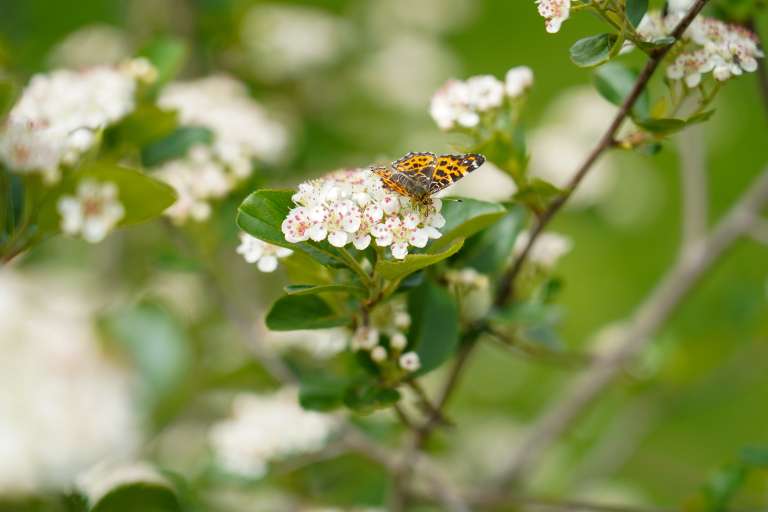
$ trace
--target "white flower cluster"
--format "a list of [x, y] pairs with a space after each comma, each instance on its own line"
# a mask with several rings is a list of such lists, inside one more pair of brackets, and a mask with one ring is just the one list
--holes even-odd
[[56, 182], [60, 178], [62, 166], [75, 164], [82, 154], [91, 148], [98, 140], [100, 130], [117, 121], [133, 110], [137, 79], [127, 68], [104, 67], [91, 68], [81, 71], [60, 70], [34, 76], [17, 103], [12, 109], [0, 138], [0, 157], [11, 170], [21, 173], [40, 173], [48, 183]]
[[[356, 351], [361, 350], [368, 351], [371, 358], [377, 364], [385, 364], [391, 359], [397, 362], [398, 366], [403, 370], [410, 372], [416, 371], [420, 368], [421, 364], [418, 354], [412, 351], [404, 352], [407, 347], [408, 342], [405, 332], [410, 326], [411, 318], [405, 309], [404, 304], [398, 303], [391, 303], [379, 310], [377, 315], [373, 315], [371, 319], [371, 325], [364, 325], [357, 328], [352, 337], [351, 348]], [[388, 347], [381, 343], [383, 333], [389, 340]]]
[[136, 414], [134, 386], [131, 375], [105, 353], [93, 325], [93, 316], [103, 304], [81, 274], [72, 276], [20, 273], [4, 268], [0, 273], [0, 310], [4, 313], [0, 326], [0, 349], [3, 355], [0, 359], [0, 495], [27, 494], [69, 490], [76, 475], [106, 457], [123, 458], [132, 456], [140, 441], [140, 419]]
[[318, 241], [327, 240], [332, 245], [340, 248], [352, 243], [357, 250], [365, 250], [373, 239], [379, 247], [390, 247], [394, 258], [403, 259], [408, 255], [409, 246], [424, 248], [429, 240], [439, 238], [442, 234], [437, 230], [445, 225], [445, 220], [440, 213], [442, 202], [433, 197], [431, 207], [425, 212], [409, 198], [400, 195], [385, 188], [380, 178], [366, 169], [335, 171], [323, 178], [302, 183], [292, 198], [297, 206], [291, 210], [282, 224], [282, 232], [288, 242], [295, 243], [309, 240]]
[[214, 425], [210, 430], [209, 437], [215, 456], [222, 468], [231, 473], [259, 479], [267, 472], [268, 464], [272, 461], [321, 449], [339, 424], [338, 419], [331, 415], [305, 410], [298, 405], [297, 392], [289, 387], [274, 393], [266, 395], [248, 394], [241, 394], [236, 397], [233, 404], [233, 413], [231, 417]]
[[538, 11], [541, 16], [545, 18], [545, 26], [548, 33], [556, 33], [560, 30], [562, 23], [569, 19], [571, 4], [571, 0], [536, 0]]
[[81, 235], [83, 239], [91, 243], [97, 243], [103, 240], [107, 235], [125, 215], [125, 210], [118, 198], [118, 189], [116, 185], [110, 182], [102, 183], [87, 179], [78, 184], [76, 196], [65, 195], [61, 197], [57, 204], [58, 211], [61, 217], [60, 225], [63, 232], [70, 235]]
[[213, 134], [213, 143], [209, 146], [200, 144], [192, 147], [185, 157], [165, 163], [158, 171], [157, 176], [175, 188], [178, 194], [177, 202], [165, 212], [176, 222], [182, 223], [189, 218], [200, 221], [208, 218], [211, 212], [210, 201], [227, 195], [244, 179], [251, 175], [254, 160], [265, 162], [277, 162], [284, 154], [289, 142], [289, 135], [285, 126], [269, 117], [266, 111], [249, 96], [244, 85], [232, 78], [220, 75], [193, 81], [173, 83], [164, 89], [158, 101], [162, 108], [178, 110], [181, 125], [207, 127]]
[[449, 130], [457, 127], [472, 128], [478, 125], [483, 114], [499, 108], [504, 104], [505, 98], [515, 99], [520, 97], [533, 85], [533, 72], [527, 67], [522, 66], [509, 69], [504, 83], [491, 75], [480, 75], [471, 77], [465, 81], [457, 80], [449, 80], [436, 92], [432, 98], [430, 106], [430, 114], [440, 129]]
[[[703, 75], [711, 72], [716, 80], [723, 81], [746, 72], [754, 72], [757, 68], [757, 59], [764, 57], [755, 35], [746, 28], [726, 23], [713, 18], [698, 16], [685, 32], [683, 40], [686, 43], [682, 51], [673, 51], [674, 60], [666, 69], [667, 77], [672, 80], [684, 80], [689, 88], [697, 87], [701, 82]], [[638, 32], [645, 40], [652, 41], [668, 35], [680, 21], [685, 11], [672, 10], [665, 17], [658, 11], [648, 12], [638, 28]]]
[[[557, 264], [559, 259], [570, 251], [572, 247], [572, 241], [565, 236], [555, 233], [542, 233], [538, 237], [530, 251], [528, 257], [528, 261], [543, 268], [550, 268]], [[514, 251], [515, 256], [520, 255], [529, 242], [531, 234], [527, 231], [523, 231], [518, 236], [515, 242]]]
[[278, 259], [287, 257], [293, 253], [292, 250], [264, 242], [246, 233], [240, 233], [240, 244], [237, 249], [237, 253], [242, 255], [245, 260], [249, 263], [256, 263], [258, 268], [261, 272], [270, 273], [277, 269], [278, 263]]
[[243, 19], [241, 29], [241, 38], [256, 72], [263, 78], [270, 81], [292, 78], [310, 71], [334, 63], [347, 45], [350, 31], [344, 20], [321, 9], [309, 7], [274, 3], [257, 5], [249, 9]]

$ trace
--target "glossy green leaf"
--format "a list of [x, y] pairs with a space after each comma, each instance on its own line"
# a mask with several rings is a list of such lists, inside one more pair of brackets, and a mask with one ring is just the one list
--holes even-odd
[[500, 271], [510, 259], [517, 237], [524, 225], [525, 211], [521, 206], [512, 206], [501, 219], [487, 229], [467, 240], [461, 255], [462, 264], [473, 268], [482, 273], [494, 273]]
[[170, 81], [177, 76], [184, 66], [186, 60], [189, 52], [186, 43], [182, 40], [170, 37], [162, 37], [155, 40], [142, 49], [138, 55], [145, 57], [153, 64], [157, 71], [158, 75], [155, 85], [160, 86]]
[[607, 33], [581, 39], [572, 45], [570, 49], [570, 56], [573, 63], [580, 67], [594, 67], [607, 61], [610, 57], [612, 49], [617, 40], [617, 35]]
[[500, 204], [471, 199], [444, 199], [441, 213], [447, 222], [440, 230], [443, 236], [430, 244], [430, 252], [435, 253], [452, 244], [458, 239], [464, 239], [471, 236], [492, 224], [502, 217], [507, 210]]
[[516, 192], [514, 199], [522, 203], [535, 212], [543, 212], [548, 206], [562, 191], [552, 184], [539, 178], [535, 178]]
[[299, 402], [302, 408], [307, 410], [328, 411], [336, 408], [342, 405], [349, 387], [348, 381], [340, 378], [322, 377], [313, 377], [308, 379], [302, 379], [299, 391]]
[[266, 317], [266, 323], [269, 329], [277, 331], [286, 331], [306, 329], [320, 329], [348, 325], [352, 320], [350, 316], [337, 313], [324, 301], [315, 295], [287, 295], [277, 300], [272, 306]]
[[685, 128], [687, 124], [685, 120], [674, 118], [665, 118], [663, 119], [653, 119], [635, 120], [635, 123], [642, 128], [647, 131], [657, 135], [669, 135], [680, 131]]
[[628, 20], [634, 27], [638, 26], [646, 13], [648, 9], [649, 4], [648, 0], [626, 0], [626, 15]]
[[186, 155], [190, 148], [200, 144], [207, 145], [213, 142], [214, 138], [213, 132], [207, 128], [199, 126], [181, 126], [166, 137], [144, 147], [141, 154], [143, 166], [152, 167], [159, 165], [169, 160], [180, 158]]
[[115, 152], [119, 155], [128, 153], [169, 136], [177, 127], [178, 121], [177, 112], [159, 109], [156, 105], [146, 104], [140, 104], [133, 112], [114, 125], [106, 129], [103, 138], [104, 144], [108, 151]]
[[7, 77], [0, 75], [0, 121], [2, 121], [11, 109], [16, 101], [20, 90], [14, 81]]
[[291, 199], [293, 192], [288, 190], [259, 190], [249, 195], [240, 206], [236, 220], [239, 227], [247, 233], [261, 240], [280, 246], [302, 251], [323, 264], [329, 264], [340, 261], [337, 251], [326, 242], [314, 242], [310, 241], [293, 244], [286, 241], [281, 229], [282, 223], [294, 205]]
[[403, 260], [382, 260], [376, 263], [375, 273], [389, 280], [400, 279], [419, 270], [435, 264], [448, 258], [460, 250], [463, 245], [464, 241], [460, 239], [455, 241], [451, 246], [441, 252], [433, 253], [413, 254], [409, 255]]
[[410, 345], [407, 350], [413, 350], [418, 353], [421, 363], [421, 367], [418, 374], [423, 374], [436, 368], [453, 355], [459, 343], [459, 319], [458, 308], [452, 295], [444, 288], [432, 282], [428, 281], [408, 294], [408, 310], [412, 319], [412, 324], [409, 334]]
[[52, 234], [59, 231], [60, 218], [57, 208], [58, 201], [62, 196], [75, 194], [78, 184], [85, 180], [114, 183], [118, 188], [118, 197], [125, 210], [125, 215], [118, 225], [122, 226], [140, 223], [159, 216], [163, 211], [174, 203], [176, 196], [174, 189], [167, 184], [138, 171], [109, 162], [94, 162], [72, 173], [42, 199], [38, 221], [39, 232], [45, 234]]
[[[638, 73], [622, 64], [615, 62], [609, 62], [597, 69], [594, 74], [594, 83], [597, 90], [604, 98], [615, 105], [620, 106], [622, 105], [633, 89], [638, 77]], [[638, 99], [633, 108], [633, 115], [641, 118], [645, 118], [649, 117], [650, 107], [650, 98], [646, 89]]]
[[138, 511], [147, 512], [182, 512], [182, 507], [173, 489], [168, 486], [158, 482], [135, 482], [121, 485], [111, 490], [94, 504], [91, 506], [90, 512], [134, 512]]
[[395, 389], [382, 387], [376, 383], [366, 382], [365, 383], [350, 387], [346, 392], [344, 398], [344, 404], [351, 409], [360, 413], [370, 413], [380, 409], [388, 407], [398, 402], [400, 398], [400, 393]]
[[325, 293], [336, 293], [343, 292], [359, 295], [366, 294], [366, 289], [358, 285], [339, 283], [334, 284], [321, 285], [305, 284], [300, 284], [288, 285], [284, 287], [285, 292], [289, 295], [293, 296], [310, 295]]

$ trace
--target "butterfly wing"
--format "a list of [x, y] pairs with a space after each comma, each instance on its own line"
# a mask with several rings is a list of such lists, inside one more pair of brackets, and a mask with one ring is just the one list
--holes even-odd
[[471, 154], [453, 155], [441, 155], [437, 157], [429, 188], [429, 193], [433, 194], [446, 188], [478, 168], [484, 163], [485, 159], [482, 155], [470, 153]]
[[430, 188], [437, 158], [435, 154], [427, 152], [412, 152], [407, 154], [402, 158], [393, 162], [391, 165], [395, 174], [399, 174], [407, 177], [409, 182], [413, 182], [415, 186], [420, 189], [416, 195], [421, 196], [429, 193]]

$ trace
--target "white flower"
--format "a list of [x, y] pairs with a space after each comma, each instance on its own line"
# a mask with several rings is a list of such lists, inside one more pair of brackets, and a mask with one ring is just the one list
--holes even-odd
[[375, 328], [367, 326], [360, 326], [356, 330], [352, 339], [351, 348], [354, 350], [365, 350], [369, 351], [378, 345], [379, 339], [379, 331]]
[[501, 106], [504, 98], [504, 84], [491, 75], [478, 75], [467, 79], [466, 83], [468, 90], [468, 101], [471, 106], [478, 111], [483, 112]]
[[532, 85], [533, 78], [530, 69], [525, 67], [519, 67], [509, 70], [506, 83], [502, 82], [492, 75], [480, 75], [471, 77], [464, 81], [452, 79], [448, 81], [433, 95], [430, 105], [430, 114], [440, 129], [449, 130], [457, 127], [470, 128], [477, 126], [480, 122], [482, 114], [500, 108], [503, 104], [505, 95], [513, 98], [517, 97], [526, 89]]
[[163, 108], [177, 110], [182, 124], [207, 128], [213, 133], [212, 145], [197, 145], [191, 148], [184, 157], [164, 163], [157, 172], [157, 176], [175, 188], [178, 196], [176, 203], [164, 213], [178, 223], [183, 223], [190, 218], [197, 221], [205, 220], [210, 216], [212, 200], [224, 197], [251, 174], [254, 161], [275, 163], [283, 157], [289, 142], [288, 130], [281, 124], [270, 118], [264, 109], [249, 96], [244, 84], [222, 74], [194, 81], [172, 83], [164, 89], [158, 101]]
[[0, 157], [12, 171], [23, 173], [41, 173], [48, 183], [58, 180], [62, 165], [74, 165], [83, 153], [90, 149], [98, 140], [96, 136], [101, 130], [125, 116], [134, 108], [135, 79], [117, 69], [109, 67], [95, 67], [79, 72], [61, 70], [34, 76], [9, 114], [5, 127], [0, 135]]
[[117, 186], [112, 182], [101, 183], [87, 178], [78, 185], [76, 196], [62, 196], [57, 203], [57, 208], [61, 218], [61, 228], [64, 233], [71, 235], [81, 235], [87, 242], [94, 243], [102, 241], [124, 216], [125, 212], [123, 205], [119, 202]]
[[386, 349], [382, 346], [378, 345], [371, 350], [370, 354], [371, 358], [374, 362], [381, 363], [387, 360], [387, 353]]
[[[538, 237], [530, 251], [528, 257], [528, 261], [545, 268], [550, 268], [554, 266], [560, 258], [571, 250], [572, 246], [571, 240], [559, 234], [553, 233], [542, 233]], [[514, 253], [518, 257], [530, 241], [530, 233], [527, 231], [523, 231], [518, 236], [515, 242]]]
[[569, 19], [571, 0], [536, 0], [539, 14], [547, 20], [545, 24], [547, 32], [551, 33], [555, 33], [559, 31], [563, 22]]
[[357, 250], [365, 250], [373, 239], [379, 247], [390, 246], [393, 257], [403, 259], [407, 255], [410, 246], [421, 248], [425, 247], [429, 239], [440, 238], [439, 230], [446, 222], [439, 212], [442, 204], [439, 199], [433, 199], [430, 208], [426, 211], [407, 198], [386, 189], [378, 176], [366, 169], [337, 171], [322, 178], [301, 184], [292, 198], [297, 206], [291, 210], [282, 223], [282, 230], [287, 242], [295, 243], [309, 240], [318, 241], [326, 240], [335, 247], [344, 247], [351, 243]]
[[414, 372], [418, 370], [421, 366], [420, 358], [416, 352], [408, 352], [401, 355], [399, 359], [399, 364], [402, 369], [410, 372]]
[[350, 29], [343, 20], [323, 10], [315, 8], [274, 3], [257, 5], [250, 8], [243, 18], [240, 34], [254, 69], [263, 79], [270, 81], [289, 79], [329, 65], [335, 62], [348, 45]]
[[298, 404], [297, 390], [287, 388], [271, 394], [241, 394], [234, 398], [232, 417], [213, 425], [210, 431], [209, 436], [216, 460], [228, 472], [254, 478], [263, 477], [270, 462], [292, 456], [316, 451], [322, 448], [338, 425], [338, 420], [332, 415], [303, 410]]
[[708, 55], [702, 49], [694, 52], [680, 54], [673, 63], [668, 66], [666, 70], [667, 77], [673, 80], [678, 80], [683, 79], [689, 88], [696, 88], [701, 82], [702, 74], [713, 70], [713, 65], [708, 59]]
[[519, 66], [510, 69], [507, 73], [505, 79], [505, 90], [508, 97], [513, 98], [521, 96], [527, 89], [531, 88], [534, 82], [534, 77], [533, 72], [528, 66]]
[[246, 233], [240, 233], [240, 238], [241, 242], [237, 249], [237, 253], [242, 255], [245, 260], [249, 263], [257, 263], [257, 268], [261, 271], [266, 273], [273, 272], [278, 267], [278, 259], [287, 257], [293, 253], [292, 250], [264, 242]]
[[107, 354], [94, 326], [94, 316], [104, 303], [85, 276], [18, 273], [8, 268], [0, 270], [0, 310], [4, 313], [0, 326], [0, 349], [3, 355], [0, 359], [0, 495], [19, 494], [42, 494], [47, 491], [69, 491], [76, 475], [106, 457], [131, 457], [140, 443], [140, 419], [137, 414], [134, 380], [124, 367]]
[[407, 345], [407, 337], [403, 333], [399, 332], [394, 332], [390, 338], [390, 345], [392, 349], [398, 351], [402, 351]]

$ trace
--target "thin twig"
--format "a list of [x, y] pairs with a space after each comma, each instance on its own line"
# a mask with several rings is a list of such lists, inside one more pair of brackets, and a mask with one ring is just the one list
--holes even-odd
[[[616, 134], [638, 100], [663, 59], [674, 45], [667, 45], [652, 53], [646, 65], [638, 77], [631, 91], [622, 104], [606, 132], [575, 173], [560, 195], [555, 198], [539, 216], [532, 230], [528, 242], [523, 250], [503, 277], [495, 298], [495, 306], [501, 306], [507, 303], [513, 294], [515, 281], [540, 234], [568, 200], [593, 166], [603, 153], [614, 145]], [[670, 35], [676, 40], [680, 38], [688, 27], [704, 6], [708, 0], [696, 0], [696, 2]]]
[[692, 246], [699, 239], [707, 235], [708, 225], [708, 185], [706, 163], [705, 145], [702, 140], [703, 136], [702, 126], [693, 126], [679, 134], [678, 145], [680, 160], [679, 166], [680, 170], [682, 203], [682, 245], [684, 249]]
[[606, 390], [619, 374], [628, 361], [650, 343], [654, 335], [703, 276], [740, 237], [748, 233], [758, 220], [760, 212], [768, 203], [768, 167], [762, 173], [723, 219], [718, 224], [709, 236], [696, 242], [688, 251], [681, 251], [678, 260], [639, 307], [636, 312], [617, 336], [611, 352], [598, 359], [571, 384], [566, 386], [564, 395], [553, 404], [532, 426], [498, 480], [498, 487], [505, 488], [531, 470], [546, 449]]

